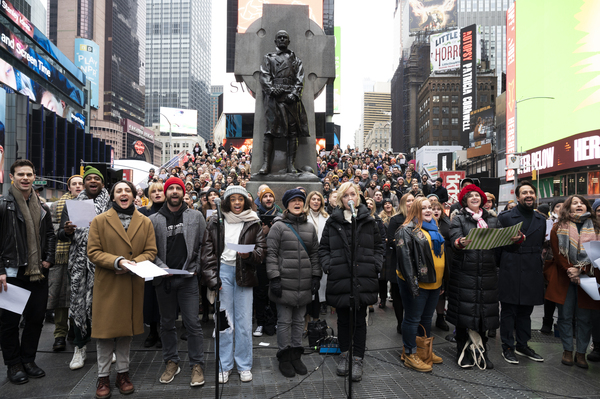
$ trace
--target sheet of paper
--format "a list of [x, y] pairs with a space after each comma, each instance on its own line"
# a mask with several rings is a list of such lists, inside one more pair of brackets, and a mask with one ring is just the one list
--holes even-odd
[[7, 290], [0, 293], [0, 308], [10, 311], [15, 313], [22, 314], [29, 298], [31, 292], [27, 290], [17, 286], [7, 283]]
[[245, 245], [229, 243], [226, 243], [226, 246], [230, 249], [240, 253], [249, 253], [253, 251], [255, 247], [255, 244]]
[[216, 212], [215, 210], [209, 209], [206, 212], [206, 219], [210, 218], [212, 214]]
[[465, 248], [475, 250], [479, 249], [484, 250], [491, 249], [512, 244], [511, 237], [517, 236], [522, 224], [522, 222], [516, 225], [503, 228], [472, 228], [466, 238], [473, 241]]
[[94, 204], [93, 200], [85, 200], [81, 201], [75, 200], [66, 200], [67, 211], [69, 216], [70, 221], [79, 228], [89, 227], [94, 217], [96, 216]]
[[138, 263], [134, 265], [127, 265], [128, 269], [135, 274], [143, 278], [148, 278], [166, 275], [168, 274], [165, 269], [159, 267], [153, 263], [149, 261], [144, 261]]
[[591, 278], [588, 276], [580, 275], [580, 286], [592, 299], [597, 301], [600, 300], [600, 293], [598, 287], [599, 286], [595, 278]]
[[193, 274], [188, 271], [179, 269], [172, 269], [166, 268], [168, 269], [161, 269], [164, 270], [168, 273], [166, 274], [179, 275], [189, 275]]
[[259, 346], [263, 346], [267, 347], [265, 346], [270, 346], [270, 344], [265, 342], [261, 342], [260, 341]]
[[600, 241], [592, 241], [584, 243], [583, 242], [583, 246], [589, 258], [592, 262], [596, 268], [600, 269]]
[[545, 239], [548, 240], [550, 239], [550, 234], [552, 229], [554, 225], [554, 223], [551, 219], [547, 219], [549, 220], [546, 220], [546, 232]]

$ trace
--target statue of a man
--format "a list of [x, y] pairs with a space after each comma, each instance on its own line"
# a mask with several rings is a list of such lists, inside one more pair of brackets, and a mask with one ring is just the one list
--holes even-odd
[[301, 100], [304, 77], [304, 71], [302, 62], [288, 47], [290, 43], [289, 35], [286, 31], [282, 30], [276, 33], [275, 43], [278, 51], [265, 54], [261, 67], [260, 82], [262, 87], [266, 120], [266, 130], [264, 138], [263, 155], [263, 164], [258, 174], [270, 174], [274, 145], [274, 138], [287, 138], [287, 173], [298, 173], [294, 165], [298, 144], [298, 137], [309, 137], [307, 115]]

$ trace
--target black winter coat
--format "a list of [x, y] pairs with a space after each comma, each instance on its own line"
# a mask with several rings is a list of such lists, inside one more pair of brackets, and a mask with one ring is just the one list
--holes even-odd
[[[307, 217], [303, 212], [299, 217], [284, 211], [283, 216], [276, 218], [267, 237], [267, 246], [266, 269], [268, 280], [281, 277], [282, 293], [281, 298], [277, 298], [269, 290], [269, 298], [274, 302], [294, 307], [306, 305], [312, 301], [311, 287], [312, 283], [312, 277], [321, 277], [322, 273], [318, 257], [319, 244], [316, 230], [312, 224], [307, 222]], [[304, 248], [292, 230], [285, 223], [290, 224], [301, 237], [309, 253]]]
[[396, 271], [398, 267], [398, 259], [396, 255], [396, 249], [395, 234], [398, 228], [402, 226], [406, 218], [404, 214], [397, 214], [390, 219], [386, 232], [387, 236], [387, 240], [386, 259], [387, 267], [385, 268], [385, 272], [387, 280], [393, 284], [397, 284], [397, 276]]
[[[350, 268], [351, 223], [345, 220], [343, 210], [335, 207], [331, 216], [327, 221], [322, 236], [319, 249], [319, 256], [323, 270], [328, 275], [326, 297], [327, 304], [337, 308], [348, 308], [350, 304], [350, 291], [351, 287]], [[369, 214], [369, 209], [362, 203], [358, 208], [356, 232], [354, 279], [354, 290], [356, 306], [363, 305], [371, 305], [377, 302], [378, 294], [378, 274], [382, 268], [384, 252], [384, 245], [376, 222]]]
[[[526, 240], [520, 244], [515, 244], [503, 247], [499, 250], [500, 254], [499, 273], [499, 301], [511, 304], [533, 306], [543, 304], [544, 294], [543, 262], [541, 255], [545, 238], [546, 220], [540, 213], [534, 211], [529, 228], [525, 231], [521, 230], [526, 235]], [[526, 219], [516, 207], [509, 211], [501, 213], [498, 218], [501, 227], [510, 227]]]
[[[477, 228], [477, 223], [464, 208], [453, 217], [450, 229], [450, 239], [453, 250], [453, 256], [447, 288], [448, 307], [447, 316], [448, 321], [457, 327], [480, 331], [499, 328], [499, 314], [497, 282], [498, 278], [495, 254], [495, 250], [470, 250], [457, 248], [454, 244], [457, 239], [467, 236], [471, 229]], [[498, 220], [484, 209], [483, 218], [490, 228], [498, 228]]]

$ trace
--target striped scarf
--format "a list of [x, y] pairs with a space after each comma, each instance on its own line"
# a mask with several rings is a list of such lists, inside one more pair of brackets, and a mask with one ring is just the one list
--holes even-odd
[[[563, 223], [557, 230], [559, 249], [560, 254], [564, 256], [574, 267], [582, 267], [591, 263], [582, 243], [598, 240], [590, 213], [587, 212], [582, 215], [576, 215], [572, 216], [568, 223]], [[579, 233], [576, 223], [584, 223]]]
[[[55, 263], [59, 265], [66, 265], [68, 262], [70, 244], [70, 241], [63, 241], [57, 240], [56, 252], [55, 257]], [[71, 200], [75, 198], [70, 192], [66, 192], [57, 202], [56, 209], [57, 220], [60, 222], [63, 212], [66, 200]]]

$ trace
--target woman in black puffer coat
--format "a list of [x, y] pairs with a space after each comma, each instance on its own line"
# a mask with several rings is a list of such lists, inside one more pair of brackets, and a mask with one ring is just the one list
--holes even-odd
[[377, 302], [378, 294], [378, 274], [382, 268], [384, 252], [384, 245], [376, 222], [365, 205], [360, 203], [360, 188], [351, 182], [343, 183], [338, 191], [337, 206], [325, 225], [319, 248], [319, 257], [324, 272], [328, 274], [326, 295], [327, 304], [335, 307], [338, 314], [338, 335], [340, 347], [342, 352], [337, 370], [338, 375], [347, 375], [349, 367], [348, 351], [350, 343], [350, 298], [351, 280], [350, 275], [351, 213], [348, 203], [351, 199], [357, 207], [354, 278], [355, 314], [353, 357], [353, 381], [359, 381], [362, 377], [362, 360], [364, 356], [366, 340], [366, 315], [367, 307]]
[[[448, 284], [448, 303], [447, 320], [456, 326], [457, 360], [468, 338], [467, 329], [473, 330], [479, 333], [485, 346], [487, 339], [485, 332], [499, 328], [498, 283], [497, 268], [494, 249], [486, 250], [469, 250], [464, 248], [471, 242], [465, 238], [473, 228], [499, 228], [498, 219], [483, 208], [486, 201], [486, 195], [475, 185], [471, 184], [463, 188], [459, 195], [459, 202], [463, 205], [462, 209], [453, 215], [450, 231], [450, 238], [453, 250], [453, 257]], [[473, 364], [472, 360], [466, 357], [460, 365], [464, 367]], [[484, 356], [489, 370], [494, 367], [489, 360], [486, 349]]]

